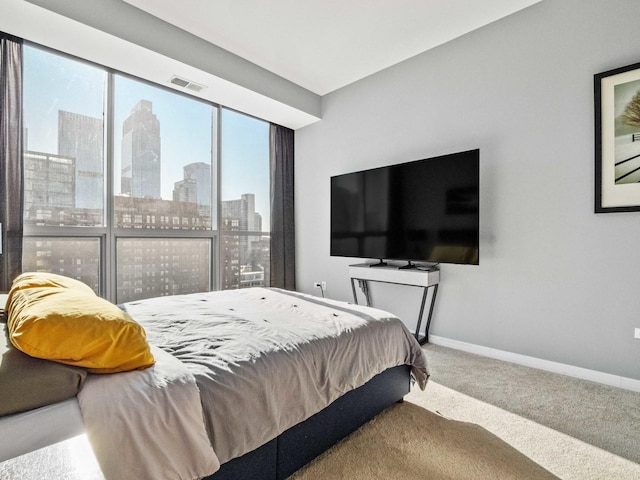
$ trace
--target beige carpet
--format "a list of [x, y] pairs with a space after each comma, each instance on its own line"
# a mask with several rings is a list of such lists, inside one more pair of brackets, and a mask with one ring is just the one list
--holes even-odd
[[403, 404], [395, 405], [292, 477], [296, 480], [328, 479], [379, 480], [385, 479], [499, 479], [560, 478], [564, 480], [640, 480], [640, 393], [594, 383], [466, 353], [434, 345], [426, 345], [431, 372], [431, 378], [425, 392], [414, 386]]
[[427, 480], [431, 479], [446, 480], [510, 479], [535, 480], [555, 479], [556, 477], [494, 435], [476, 424], [452, 420], [409, 402], [394, 405], [346, 439], [326, 452], [290, 478], [297, 480], [334, 479], [367, 480]]

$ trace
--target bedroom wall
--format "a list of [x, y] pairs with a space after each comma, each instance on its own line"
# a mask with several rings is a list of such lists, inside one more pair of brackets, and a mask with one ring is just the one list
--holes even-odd
[[[329, 177], [336, 174], [474, 148], [481, 149], [481, 249], [479, 266], [441, 265], [441, 285], [431, 330], [432, 335], [634, 379], [640, 379], [640, 341], [633, 338], [634, 327], [640, 327], [640, 213], [594, 214], [594, 135], [593, 74], [640, 61], [640, 31], [637, 27], [640, 5], [636, 0], [548, 0], [323, 97], [322, 121], [296, 131], [296, 209], [297, 283], [300, 291], [319, 294], [312, 282], [327, 281], [327, 297], [351, 301], [347, 266], [359, 260], [329, 257]], [[373, 288], [374, 305], [399, 315], [410, 327], [416, 323], [420, 292], [379, 284]]]

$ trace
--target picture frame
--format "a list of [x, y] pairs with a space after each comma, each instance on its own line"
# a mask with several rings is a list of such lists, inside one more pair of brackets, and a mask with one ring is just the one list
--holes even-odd
[[640, 211], [640, 62], [594, 75], [595, 127], [595, 213], [626, 212]]

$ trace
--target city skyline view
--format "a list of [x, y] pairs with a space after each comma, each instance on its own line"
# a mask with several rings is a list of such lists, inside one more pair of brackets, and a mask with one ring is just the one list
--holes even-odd
[[[113, 167], [114, 175], [119, 176], [121, 169], [122, 124], [141, 100], [149, 101], [160, 125], [161, 153], [160, 168], [161, 198], [172, 201], [175, 183], [183, 179], [183, 167], [188, 164], [201, 162], [215, 165], [217, 151], [211, 146], [217, 144], [217, 107], [201, 101], [119, 75], [115, 75], [114, 90], [114, 130]], [[61, 111], [82, 115], [96, 119], [103, 119], [106, 74], [102, 69], [83, 62], [72, 62], [27, 45], [25, 57], [25, 106], [26, 144], [28, 150], [59, 155], [58, 118]], [[239, 199], [243, 194], [254, 193], [257, 212], [262, 215], [262, 228], [268, 232], [270, 223], [268, 153], [268, 123], [233, 111], [221, 109], [221, 157], [222, 185], [220, 195], [222, 201]], [[114, 194], [121, 194], [120, 180], [114, 182]], [[39, 75], [28, 75], [29, 70], [39, 70]], [[217, 195], [214, 189], [211, 196]], [[48, 74], [42, 74], [43, 68]]]
[[270, 270], [270, 220], [269, 123], [113, 72], [38, 48], [24, 46], [24, 211], [25, 231], [23, 269], [65, 274], [84, 282], [114, 302], [203, 291], [269, 285]]

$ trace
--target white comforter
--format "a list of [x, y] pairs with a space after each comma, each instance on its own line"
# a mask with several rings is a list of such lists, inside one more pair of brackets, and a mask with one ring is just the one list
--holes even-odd
[[246, 289], [156, 298], [126, 304], [122, 307], [146, 329], [149, 341], [181, 360], [195, 377], [202, 396], [207, 430], [221, 464], [251, 451], [324, 408], [345, 393], [364, 384], [378, 373], [398, 365], [409, 365], [420, 386], [424, 388], [428, 375], [425, 355], [419, 344], [398, 318], [380, 310], [278, 289], [252, 288]]
[[106, 480], [174, 479], [179, 480], [192, 480], [204, 477], [219, 470], [220, 464], [212, 448], [203, 423], [203, 414], [198, 389], [193, 376], [180, 361], [168, 353], [151, 346], [157, 364], [145, 370], [107, 375], [89, 375], [78, 398], [87, 434]]
[[379, 373], [394, 366], [408, 364], [420, 387], [424, 388], [428, 377], [426, 358], [419, 344], [398, 318], [384, 311], [277, 289], [252, 288], [241, 290], [163, 297], [124, 304], [122, 308], [143, 325], [157, 361], [155, 367], [142, 371], [90, 377], [78, 397], [89, 437], [107, 479], [194, 479], [213, 473], [222, 463], [251, 451], [324, 408], [343, 394], [362, 385]]

